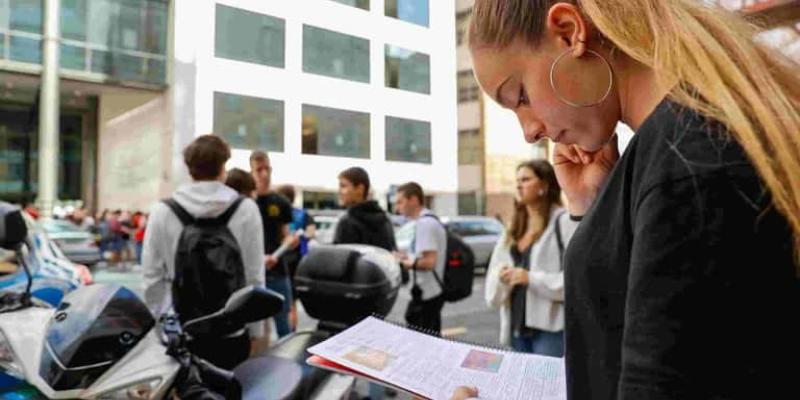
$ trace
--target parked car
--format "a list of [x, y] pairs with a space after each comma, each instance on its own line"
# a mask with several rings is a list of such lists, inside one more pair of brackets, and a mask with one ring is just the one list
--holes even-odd
[[[448, 230], [460, 236], [470, 246], [475, 256], [475, 263], [476, 269], [485, 270], [488, 266], [493, 250], [503, 231], [504, 227], [500, 222], [493, 218], [480, 216], [457, 216], [455, 217], [446, 217], [440, 218]], [[415, 227], [415, 223], [413, 221], [404, 225], [395, 232], [398, 248], [402, 251], [409, 251], [414, 235]]]
[[338, 221], [345, 211], [343, 210], [315, 210], [308, 213], [313, 216], [316, 227], [316, 237], [315, 241], [320, 244], [332, 244], [336, 228]]
[[101, 261], [102, 259], [93, 234], [87, 231], [81, 229], [69, 221], [64, 220], [46, 219], [38, 222], [38, 226], [41, 227], [50, 239], [55, 242], [66, 257], [66, 258], [75, 263], [86, 265], [90, 267]]
[[42, 257], [46, 262], [58, 265], [63, 268], [71, 269], [76, 271], [79, 277], [81, 284], [85, 285], [89, 285], [93, 283], [93, 277], [90, 268], [83, 264], [76, 263], [68, 259], [59, 246], [54, 243], [39, 225], [29, 224], [29, 232], [31, 232], [32, 241], [40, 253]]

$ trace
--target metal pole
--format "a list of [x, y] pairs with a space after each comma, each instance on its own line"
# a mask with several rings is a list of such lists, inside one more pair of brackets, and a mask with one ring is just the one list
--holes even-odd
[[60, 0], [44, 0], [44, 27], [42, 48], [43, 56], [41, 94], [41, 99], [39, 115], [39, 143], [38, 166], [38, 195], [37, 204], [43, 216], [51, 216], [57, 201], [58, 187], [59, 145], [59, 78], [58, 74], [59, 66], [59, 22]]

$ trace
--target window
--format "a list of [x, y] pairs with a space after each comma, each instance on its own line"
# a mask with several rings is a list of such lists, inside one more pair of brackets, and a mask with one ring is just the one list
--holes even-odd
[[397, 46], [385, 45], [385, 86], [387, 87], [411, 91], [426, 94], [430, 94], [430, 60], [429, 55], [422, 53], [411, 51]]
[[233, 148], [282, 152], [284, 148], [284, 101], [275, 100], [232, 94], [216, 92], [214, 96], [214, 132], [228, 141]]
[[467, 193], [458, 193], [458, 211], [459, 215], [479, 215], [477, 193], [473, 192], [469, 192]]
[[86, 41], [87, 35], [87, 0], [62, 0], [61, 5], [60, 20], [61, 38], [82, 41]]
[[164, 84], [166, 77], [165, 73], [168, 3], [164, 0], [61, 0], [60, 15], [62, 44], [61, 49], [61, 68], [98, 73], [120, 80], [159, 84]]
[[12, 0], [8, 2], [10, 8], [9, 29], [31, 33], [42, 34], [43, 12], [43, 0]]
[[480, 95], [480, 88], [471, 70], [458, 72], [458, 77], [457, 81], [458, 89], [458, 102], [460, 103], [478, 100]]
[[84, 48], [65, 44], [60, 45], [60, 55], [59, 59], [61, 68], [77, 70], [85, 70], [85, 58], [86, 56]]
[[425, 27], [429, 27], [429, 0], [385, 0], [385, 15]]
[[349, 111], [304, 104], [302, 108], [302, 153], [306, 154], [370, 159], [370, 119], [368, 113]]
[[30, 63], [41, 64], [42, 60], [41, 47], [41, 40], [18, 36], [14, 36], [12, 35], [10, 39], [10, 47], [9, 56], [11, 60]]
[[482, 158], [482, 151], [483, 147], [480, 132], [477, 128], [472, 130], [463, 130], [459, 131], [458, 140], [458, 159], [459, 165], [470, 165], [481, 164]]
[[333, 1], [344, 4], [359, 8], [365, 10], [369, 10], [370, 8], [370, 4], [369, 0], [333, 0]]
[[469, 19], [472, 9], [468, 9], [457, 13], [456, 18], [456, 42], [457, 46], [462, 45], [468, 28]]
[[498, 221], [490, 219], [481, 219], [477, 220], [454, 221], [447, 224], [448, 228], [453, 232], [463, 237], [490, 235], [498, 235], [502, 234], [503, 226]]
[[8, 4], [9, 0], [0, 0], [0, 30], [7, 30], [9, 27], [9, 8]]
[[254, 63], [281, 68], [285, 67], [285, 23], [283, 19], [217, 4], [216, 8], [215, 41], [215, 53], [216, 57], [224, 58]]
[[[335, 192], [309, 191], [303, 191], [303, 208], [307, 210], [312, 209], [318, 210], [333, 209], [341, 209], [338, 200], [338, 194]], [[318, 235], [321, 230], [334, 229], [338, 220], [340, 215], [336, 214], [331, 216], [326, 215], [320, 216], [314, 215], [316, 224], [318, 228]], [[330, 232], [330, 237], [332, 241], [333, 232]]]
[[369, 40], [311, 26], [304, 24], [303, 35], [303, 72], [366, 83], [370, 83], [370, 61]]
[[430, 122], [421, 121], [392, 117], [387, 116], [385, 121], [386, 139], [386, 161], [393, 161], [415, 162], [429, 164], [432, 162], [431, 150], [431, 126]]

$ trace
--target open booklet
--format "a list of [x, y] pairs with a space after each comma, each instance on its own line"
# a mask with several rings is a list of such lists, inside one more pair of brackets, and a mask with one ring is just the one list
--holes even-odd
[[479, 388], [480, 399], [566, 400], [566, 385], [563, 359], [492, 349], [431, 336], [371, 317], [369, 317], [350, 328], [307, 350], [313, 355], [307, 360], [310, 365], [352, 375], [402, 390], [418, 397], [439, 400], [448, 400], [457, 386], [473, 386]]

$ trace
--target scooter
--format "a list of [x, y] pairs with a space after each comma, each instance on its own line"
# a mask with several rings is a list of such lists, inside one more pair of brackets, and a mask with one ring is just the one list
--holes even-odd
[[[115, 285], [94, 285], [81, 288], [67, 295], [56, 309], [31, 297], [29, 282], [27, 291], [19, 293], [5, 293], [0, 298], [0, 370], [27, 382], [28, 386], [17, 391], [33, 398], [39, 396], [54, 399], [164, 399], [174, 392], [181, 399], [217, 399], [236, 398], [257, 392], [260, 399], [286, 399], [291, 393], [286, 387], [278, 385], [250, 387], [265, 380], [254, 380], [255, 372], [263, 376], [278, 378], [291, 386], [300, 382], [302, 375], [301, 367], [285, 360], [269, 357], [261, 357], [244, 363], [231, 372], [220, 369], [192, 354], [189, 348], [195, 337], [224, 337], [239, 331], [245, 324], [265, 319], [281, 310], [283, 300], [281, 296], [262, 287], [245, 287], [232, 295], [223, 309], [213, 314], [181, 324], [175, 315], [165, 315], [156, 321], [144, 303], [131, 290]], [[19, 212], [0, 202], [0, 247], [15, 250], [19, 262], [30, 277], [25, 258], [30, 245], [27, 241], [27, 230]]]
[[[356, 383], [353, 377], [334, 373], [307, 365], [306, 361], [310, 356], [308, 349], [373, 314], [387, 315], [395, 303], [401, 283], [401, 273], [399, 265], [392, 254], [377, 247], [362, 245], [319, 245], [311, 248], [305, 258], [300, 262], [295, 275], [295, 283], [299, 298], [308, 315], [318, 320], [317, 329], [296, 332], [283, 338], [257, 358], [280, 359], [292, 363], [303, 370], [300, 382], [280, 381], [280, 385], [290, 391], [292, 399], [349, 399]], [[256, 399], [260, 397], [245, 392], [242, 397]]]

